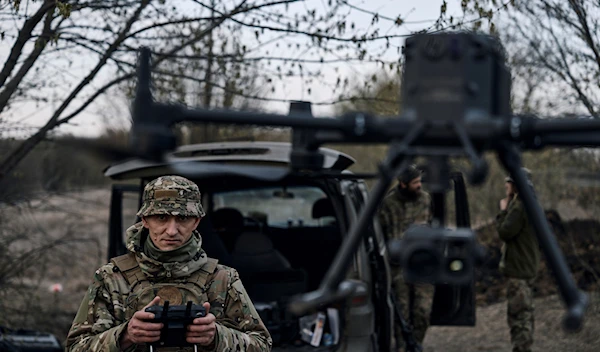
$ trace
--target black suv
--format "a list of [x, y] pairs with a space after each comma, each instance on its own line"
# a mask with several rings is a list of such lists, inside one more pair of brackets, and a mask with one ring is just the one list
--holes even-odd
[[[110, 217], [109, 258], [125, 253], [122, 203], [124, 191], [141, 194], [144, 184], [159, 176], [169, 174], [182, 174], [197, 183], [202, 193], [202, 202], [207, 214], [198, 227], [203, 239], [203, 247], [209, 256], [237, 269], [248, 292], [274, 340], [274, 351], [390, 351], [393, 343], [394, 308], [390, 296], [390, 274], [385, 240], [376, 221], [370, 225], [347, 273], [347, 279], [354, 283], [354, 294], [346, 300], [322, 308], [319, 313], [304, 317], [293, 316], [285, 309], [291, 296], [317, 289], [352, 224], [356, 222], [358, 214], [367, 197], [367, 188], [363, 180], [357, 179], [346, 169], [355, 162], [349, 155], [330, 149], [320, 148], [324, 158], [323, 169], [317, 172], [290, 172], [291, 144], [271, 142], [228, 142], [181, 146], [169, 156], [169, 163], [154, 163], [137, 160], [126, 161], [108, 168], [104, 174], [114, 180], [137, 180], [135, 185], [119, 183], [113, 186]], [[459, 182], [455, 182], [455, 194], [465, 194], [461, 177]], [[325, 321], [320, 332], [316, 321]], [[463, 187], [457, 191], [456, 185]]]

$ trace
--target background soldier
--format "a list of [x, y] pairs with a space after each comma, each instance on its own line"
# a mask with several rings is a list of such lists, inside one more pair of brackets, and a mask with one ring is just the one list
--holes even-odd
[[[143, 204], [137, 215], [143, 220], [129, 228], [126, 233], [128, 254], [115, 258], [98, 270], [81, 304], [67, 337], [66, 351], [148, 351], [147, 343], [159, 341], [162, 324], [148, 322], [154, 315], [143, 310], [147, 307], [169, 301], [171, 305], [180, 305], [190, 301], [204, 306], [207, 312], [205, 317], [194, 319], [186, 334], [186, 341], [200, 347], [200, 351], [270, 351], [272, 344], [271, 338], [246, 292], [235, 270], [218, 264], [216, 259], [208, 258], [201, 247], [202, 239], [196, 228], [204, 214], [200, 201], [201, 197], [198, 186], [189, 180], [178, 176], [162, 176], [148, 183], [144, 189]], [[190, 347], [177, 351], [194, 350]]]
[[[382, 203], [378, 216], [382, 228], [387, 240], [396, 239], [401, 239], [409, 226], [413, 224], [429, 224], [432, 218], [430, 194], [422, 190], [422, 171], [412, 165], [399, 176], [399, 184], [386, 197]], [[402, 272], [400, 268], [394, 268], [392, 272], [394, 289], [398, 301], [401, 305], [404, 317], [409, 317], [409, 321], [412, 325], [415, 338], [420, 344], [423, 340], [428, 326], [431, 309], [433, 286], [423, 284], [407, 285], [402, 278]], [[399, 351], [404, 350], [404, 341], [397, 341]], [[402, 336], [398, 325], [396, 336]]]
[[[506, 177], [505, 181], [506, 198], [500, 200], [500, 212], [496, 218], [496, 225], [499, 236], [503, 242], [502, 253], [499, 269], [507, 277], [507, 318], [514, 352], [521, 352], [530, 351], [533, 343], [534, 321], [534, 311], [532, 285], [538, 270], [540, 257], [539, 246], [533, 230], [528, 221], [523, 204], [516, 190], [515, 184], [511, 177]], [[524, 169], [530, 181], [531, 175], [530, 170]]]

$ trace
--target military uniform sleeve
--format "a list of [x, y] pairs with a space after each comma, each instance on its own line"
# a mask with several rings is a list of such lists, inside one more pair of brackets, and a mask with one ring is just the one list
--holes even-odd
[[114, 306], [118, 302], [109, 292], [113, 292], [107, 285], [105, 273], [101, 268], [96, 272], [93, 283], [89, 287], [87, 292], [80, 306], [71, 328], [67, 336], [65, 352], [100, 351], [115, 352], [121, 350], [118, 344], [119, 338], [127, 326], [127, 322], [122, 321], [115, 318]]
[[424, 198], [426, 207], [424, 211], [426, 212], [426, 216], [425, 214], [427, 224], [431, 224], [431, 223], [433, 219], [434, 206], [431, 195], [428, 193], [424, 192], [425, 196]]
[[389, 207], [387, 203], [387, 198], [383, 198], [385, 199], [383, 200], [380, 208], [377, 215], [383, 233], [386, 240], [392, 237], [392, 234], [389, 232], [391, 227], [390, 222], [390, 216]]
[[508, 241], [520, 233], [521, 229], [525, 226], [525, 219], [522, 205], [519, 201], [515, 199], [509, 205], [507, 210], [502, 211], [497, 215], [496, 222], [496, 228], [498, 232], [500, 238], [504, 241]]
[[217, 291], [219, 295], [224, 296], [224, 300], [223, 313], [221, 317], [217, 317], [216, 325], [217, 331], [214, 342], [211, 347], [204, 350], [211, 351], [267, 352], [271, 351], [272, 345], [272, 339], [254, 306], [243, 285], [236, 270], [229, 268], [225, 269], [221, 269], [212, 283], [221, 286]]

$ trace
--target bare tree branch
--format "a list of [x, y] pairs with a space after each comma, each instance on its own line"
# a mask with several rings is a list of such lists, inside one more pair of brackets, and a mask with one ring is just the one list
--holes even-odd
[[580, 81], [574, 77], [568, 61], [567, 59], [567, 55], [564, 49], [564, 42], [561, 43], [555, 33], [551, 28], [549, 31], [558, 49], [562, 63], [561, 70], [555, 70], [555, 72], [567, 82], [576, 92], [579, 98], [584, 105], [592, 116], [597, 117], [597, 114], [594, 108], [594, 106], [589, 100], [586, 94], [585, 94], [580, 86]]
[[57, 121], [59, 117], [77, 95], [96, 75], [108, 60], [109, 58], [122, 42], [133, 24], [138, 20], [139, 16], [145, 7], [149, 4], [149, 0], [143, 0], [134, 13], [128, 20], [125, 25], [115, 40], [107, 50], [96, 66], [80, 83], [63, 102], [46, 124], [41, 128], [32, 136], [22, 143], [4, 160], [0, 166], [0, 179], [10, 170], [41, 141], [43, 140], [47, 133], [49, 131], [58, 125]]
[[[55, 1], [49, 0], [45, 0], [40, 7], [32, 17], [26, 20], [18, 35], [16, 40], [6, 61], [0, 74], [0, 87], [2, 87], [16, 65], [25, 45], [30, 38], [34, 29], [46, 13], [53, 11], [55, 5]], [[0, 112], [4, 106], [0, 104]]]
[[[166, 53], [164, 53], [156, 60], [154, 60], [151, 67], [156, 68], [161, 63], [177, 52], [190, 45], [201, 40], [209, 33], [224, 22], [228, 18], [244, 10], [243, 5], [246, 0], [244, 0], [240, 5], [229, 14], [220, 18], [219, 21], [213, 22], [212, 25], [200, 32], [193, 38], [177, 46]], [[96, 99], [111, 87], [128, 79], [132, 78], [135, 74], [131, 73], [115, 79], [106, 84], [102, 87], [93, 95], [89, 98], [77, 109], [72, 113], [56, 122], [56, 123], [52, 128], [62, 124], [66, 123], [80, 113]]]
[[[517, 29], [520, 38], [526, 38], [524, 48], [532, 52], [531, 60], [526, 64], [532, 67], [541, 67], [550, 73], [549, 77], [556, 77], [558, 81], [564, 82], [570, 89], [565, 90], [565, 96], [571, 96], [594, 117], [598, 117], [598, 110], [594, 92], [597, 86], [593, 83], [600, 74], [600, 58], [597, 41], [594, 37], [588, 23], [589, 17], [582, 1], [572, 0], [568, 2], [538, 0], [534, 2], [520, 2], [516, 8], [515, 14], [511, 17], [511, 27]], [[587, 6], [595, 6], [597, 11], [600, 8], [598, 4], [592, 5], [589, 1]]]
[[576, 14], [578, 19], [581, 26], [579, 29], [582, 38], [589, 48], [593, 52], [596, 64], [598, 66], [598, 70], [600, 70], [600, 53], [596, 44], [593, 39], [588, 23], [588, 17], [587, 13], [583, 7], [578, 1], [574, 0], [569, 0], [569, 4], [573, 10]]
[[6, 107], [10, 98], [17, 88], [25, 76], [33, 66], [55, 32], [50, 28], [54, 17], [51, 11], [47, 12], [42, 33], [37, 39], [33, 50], [21, 66], [14, 77], [4, 86], [4, 88], [0, 93], [0, 113]]

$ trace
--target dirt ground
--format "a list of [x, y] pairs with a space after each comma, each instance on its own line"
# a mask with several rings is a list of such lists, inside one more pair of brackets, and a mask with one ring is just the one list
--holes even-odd
[[[108, 209], [110, 202], [110, 190], [102, 189], [76, 194], [54, 195], [9, 209], [0, 207], [3, 215], [3, 226], [9, 226], [28, 234], [28, 238], [13, 242], [8, 249], [16, 250], [25, 245], [51, 238], [55, 238], [71, 232], [70, 240], [78, 239], [76, 243], [65, 245], [61, 251], [53, 252], [44, 275], [29, 279], [21, 278], [20, 287], [28, 287], [28, 295], [7, 293], [6, 298], [10, 298], [12, 304], [0, 306], [0, 325], [11, 324], [55, 333], [60, 339], [64, 338], [81, 300], [96, 268], [106, 261], [106, 253], [108, 226]], [[490, 295], [489, 290], [484, 294], [478, 294], [478, 298], [497, 297], [495, 304], [479, 306], [477, 313], [477, 323], [475, 327], [431, 327], [424, 343], [424, 350], [428, 352], [511, 351], [505, 310], [506, 304], [501, 294]], [[534, 352], [572, 351], [585, 352], [600, 351], [600, 295], [595, 294], [583, 330], [575, 334], [566, 334], [559, 325], [564, 311], [556, 295], [536, 298], [536, 323]], [[124, 224], [130, 223], [134, 217], [136, 198], [131, 197], [125, 201], [128, 212]], [[49, 293], [49, 287], [54, 283], [61, 283], [64, 289], [59, 293]], [[8, 311], [2, 312], [2, 308], [14, 307], [12, 318], [8, 319]], [[78, 240], [85, 235], [86, 243]], [[32, 301], [37, 308], [32, 311]], [[40, 272], [33, 266], [33, 273]], [[539, 289], [538, 293], [548, 292]], [[478, 302], [487, 302], [484, 298]]]
[[[476, 327], [432, 327], [428, 332], [423, 347], [426, 352], [475, 352], [484, 351], [507, 352], [511, 351], [509, 331], [506, 321], [506, 303], [503, 302], [484, 307], [478, 307]], [[556, 352], [560, 351], [585, 352], [596, 352], [600, 350], [600, 296], [594, 295], [591, 300], [591, 304], [583, 327], [578, 333], [566, 333], [561, 326], [561, 320], [565, 312], [557, 296], [544, 297], [535, 300], [535, 330], [533, 352]]]

